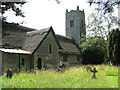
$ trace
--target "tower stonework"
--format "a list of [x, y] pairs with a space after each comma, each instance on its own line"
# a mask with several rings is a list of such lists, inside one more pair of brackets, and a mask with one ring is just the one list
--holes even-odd
[[80, 46], [80, 41], [82, 34], [85, 35], [86, 35], [85, 22], [85, 17], [84, 10], [82, 11], [80, 11], [78, 5], [76, 10], [71, 10], [69, 13], [67, 9], [66, 10], [66, 36], [68, 36], [74, 39], [79, 46]]

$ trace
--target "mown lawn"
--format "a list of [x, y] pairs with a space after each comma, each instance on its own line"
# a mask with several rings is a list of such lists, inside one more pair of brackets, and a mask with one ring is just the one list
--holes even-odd
[[41, 70], [36, 72], [36, 74], [34, 73], [29, 73], [23, 72], [16, 74], [13, 75], [12, 79], [7, 79], [5, 75], [2, 76], [2, 84], [3, 88], [118, 88], [118, 67], [112, 66], [101, 65], [91, 66], [96, 68], [98, 71], [96, 75], [97, 79], [91, 79], [92, 75], [92, 73], [88, 72], [86, 72], [85, 66], [76, 67], [72, 67], [68, 69], [64, 72], [61, 73], [53, 70], [45, 70], [47, 71]]

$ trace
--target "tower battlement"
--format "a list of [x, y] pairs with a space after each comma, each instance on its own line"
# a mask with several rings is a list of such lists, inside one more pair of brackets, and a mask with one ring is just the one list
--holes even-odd
[[84, 14], [84, 10], [79, 10], [79, 6], [78, 5], [76, 10], [67, 11], [69, 10], [67, 9], [66, 8], [66, 13], [76, 12], [80, 12]]

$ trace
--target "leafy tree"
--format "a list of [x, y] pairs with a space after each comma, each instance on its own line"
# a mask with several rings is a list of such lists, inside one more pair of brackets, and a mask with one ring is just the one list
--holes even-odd
[[[113, 60], [112, 52], [113, 50], [113, 44], [112, 40], [113, 42], [112, 38], [112, 34], [113, 33], [109, 32], [108, 41], [108, 51], [107, 49], [108, 53], [109, 60]], [[111, 31], [114, 32], [114, 31], [115, 30]]]
[[113, 65], [119, 65], [120, 63], [120, 54], [119, 56], [120, 52], [120, 32], [118, 28], [117, 29], [113, 29], [109, 34], [108, 43], [108, 53], [109, 61], [111, 61]]
[[85, 42], [82, 42], [80, 46], [82, 55], [83, 56], [83, 60], [82, 63], [85, 64], [100, 64], [104, 62], [104, 54], [106, 50], [105, 49], [105, 42], [104, 38], [100, 37], [91, 37], [87, 38]]
[[108, 33], [113, 27], [118, 25], [118, 18], [116, 16], [112, 16], [112, 13], [111, 13], [104, 15], [103, 10], [100, 8], [95, 8], [95, 12], [89, 15], [88, 20], [87, 30], [90, 31], [89, 34], [95, 36], [107, 37]]
[[101, 8], [103, 11], [104, 9], [104, 14], [114, 12], [114, 8], [120, 4], [120, 0], [105, 0], [101, 1], [97, 0], [88, 0], [88, 2], [90, 5], [90, 7], [93, 3], [98, 5], [100, 9]]
[[[19, 7], [20, 6], [21, 7], [23, 7], [21, 6], [27, 2], [23, 1], [25, 2], [22, 1], [22, 3], [20, 0], [16, 2], [4, 2], [6, 1], [1, 2], [1, 10], [2, 8], [1, 12], [2, 16], [1, 14], [1, 19], [4, 21], [6, 21], [6, 17], [4, 17], [4, 13], [10, 9], [12, 9], [13, 12], [15, 12], [15, 16], [18, 16], [25, 17], [22, 11]], [[17, 6], [18, 4], [19, 6]]]

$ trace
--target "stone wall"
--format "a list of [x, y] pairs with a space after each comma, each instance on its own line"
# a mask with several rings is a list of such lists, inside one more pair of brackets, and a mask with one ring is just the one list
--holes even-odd
[[79, 59], [77, 55], [69, 55], [68, 60], [68, 61], [70, 65], [74, 64], [78, 64], [79, 63], [78, 60]]
[[[36, 51], [34, 55], [34, 67], [37, 68], [37, 59], [40, 58], [41, 58], [42, 62], [42, 68], [45, 67], [52, 67], [57, 68], [59, 65], [59, 48], [54, 37], [53, 38], [53, 34], [51, 31], [44, 40]], [[51, 43], [51, 55], [49, 52], [49, 46]]]
[[[60, 62], [61, 60], [63, 65], [64, 63], [67, 68], [69, 66], [80, 65], [82, 63], [82, 59], [81, 55], [73, 54], [74, 55], [70, 54], [64, 54], [60, 55], [59, 59], [60, 57]], [[69, 57], [66, 59], [68, 59], [67, 62], [64, 62], [63, 59], [64, 55], [65, 56]]]
[[[30, 62], [31, 58], [30, 55], [21, 54], [20, 57], [20, 67], [21, 69], [25, 69], [26, 71], [29, 70], [30, 70]], [[22, 65], [22, 57], [24, 60], [24, 65]]]
[[[6, 73], [8, 69], [12, 69], [12, 71], [16, 71], [19, 70], [19, 58], [20, 58], [20, 70], [22, 68], [26, 69], [26, 70], [29, 70], [30, 67], [30, 55], [22, 55], [22, 54], [21, 55], [20, 54], [13, 54], [13, 53], [4, 53], [4, 52], [2, 53], [2, 72]], [[21, 65], [21, 60], [22, 60], [22, 58], [24, 58], [24, 66], [23, 65]], [[19, 56], [20, 55], [20, 56]]]
[[19, 69], [19, 55], [17, 54], [3, 53], [2, 54], [2, 69], [4, 73], [8, 72], [6, 71], [10, 69], [14, 70]]

